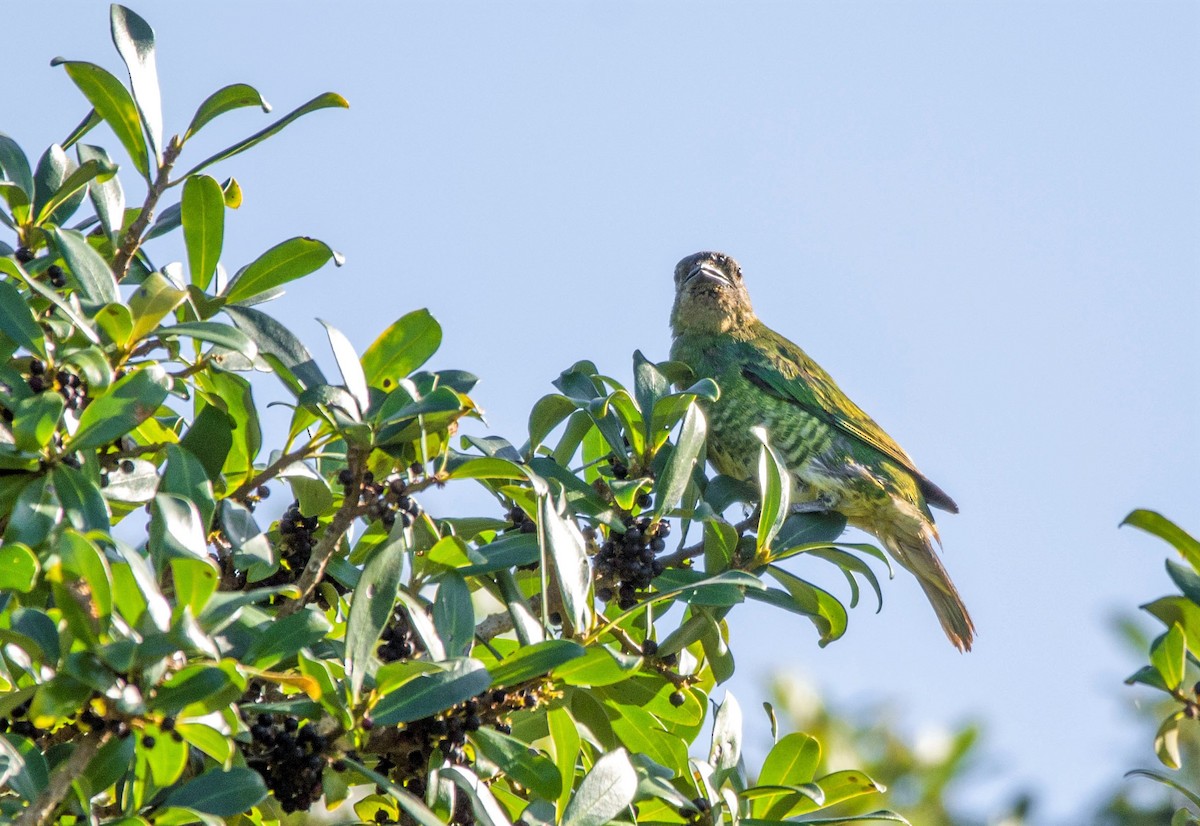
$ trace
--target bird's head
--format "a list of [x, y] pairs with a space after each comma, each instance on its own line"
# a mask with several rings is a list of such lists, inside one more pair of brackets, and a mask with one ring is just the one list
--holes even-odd
[[676, 295], [671, 317], [674, 334], [714, 334], [736, 332], [747, 327], [756, 319], [744, 284], [740, 266], [733, 258], [723, 253], [706, 251], [696, 253], [681, 260], [676, 266], [674, 276]]

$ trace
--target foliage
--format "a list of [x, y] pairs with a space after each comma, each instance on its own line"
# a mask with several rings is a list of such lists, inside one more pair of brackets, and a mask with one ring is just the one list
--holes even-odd
[[[734, 672], [725, 616], [747, 597], [810, 619], [823, 646], [844, 634], [848, 614], [840, 600], [781, 565], [792, 557], [843, 570], [855, 605], [862, 581], [881, 592], [867, 557], [884, 558], [875, 547], [837, 544], [845, 522], [834, 516], [788, 516], [783, 468], [764, 438], [759, 487], [704, 473], [705, 420], [698, 401], [720, 392], [709, 380], [692, 384], [683, 366], [635, 356], [630, 387], [581, 362], [565, 371], [529, 414], [529, 437], [519, 448], [498, 437], [454, 439], [460, 421], [479, 416], [466, 371], [422, 369], [441, 343], [441, 327], [424, 309], [400, 317], [359, 356], [342, 333], [326, 324], [341, 381], [327, 379], [299, 338], [261, 308], [287, 284], [341, 259], [326, 243], [302, 236], [276, 243], [228, 277], [221, 262], [226, 214], [241, 204], [240, 184], [205, 171], [264, 141], [306, 113], [347, 104], [337, 94], [321, 94], [260, 131], [175, 173], [190, 143], [209, 122], [238, 108], [268, 108], [255, 88], [235, 83], [206, 98], [182, 134], [165, 137], [151, 28], [131, 10], [112, 6], [112, 38], [130, 73], [128, 87], [97, 64], [58, 60], [92, 107], [77, 128], [32, 165], [14, 139], [0, 135], [0, 219], [15, 233], [15, 245], [0, 247], [0, 712], [0, 817], [25, 823], [264, 823], [321, 802], [366, 822], [619, 824], [905, 821], [893, 813], [830, 808], [881, 791], [861, 770], [820, 773], [815, 740], [797, 732], [780, 738], [752, 785], [741, 759], [741, 712], [730, 694], [716, 711], [708, 760], [690, 757], [715, 687]], [[425, 490], [450, 485], [481, 485], [496, 499], [495, 513], [439, 519], [419, 503]], [[278, 379], [293, 415], [275, 450], [266, 447], [252, 370]], [[113, 131], [135, 174], [122, 179], [108, 150], [82, 141], [101, 122]], [[144, 243], [181, 237], [180, 263], [154, 264]], [[255, 507], [274, 492], [295, 500], [280, 519], [260, 525]], [[141, 207], [125, 206], [131, 176], [146, 183]], [[730, 523], [723, 514], [762, 501], [751, 517]], [[95, 214], [67, 226], [87, 201]]]
[[[1181, 737], [1185, 728], [1194, 729], [1194, 721], [1200, 718], [1200, 682], [1193, 682], [1196, 677], [1197, 654], [1200, 650], [1200, 542], [1166, 517], [1150, 510], [1134, 510], [1121, 523], [1131, 525], [1166, 540], [1179, 554], [1187, 564], [1166, 560], [1166, 571], [1181, 593], [1164, 596], [1140, 607], [1167, 629], [1150, 643], [1148, 662], [1127, 679], [1125, 683], [1149, 686], [1163, 695], [1164, 716], [1155, 735], [1154, 746], [1159, 761], [1170, 770], [1184, 769]], [[1186, 804], [1174, 812], [1171, 818], [1172, 826], [1200, 825], [1200, 792], [1161, 772], [1139, 769], [1129, 774], [1153, 779], [1177, 792]], [[1119, 799], [1112, 806], [1114, 814], [1137, 815], [1127, 811], [1133, 808], [1129, 802]], [[1195, 731], [1191, 731], [1192, 748], [1187, 751], [1195, 752]]]

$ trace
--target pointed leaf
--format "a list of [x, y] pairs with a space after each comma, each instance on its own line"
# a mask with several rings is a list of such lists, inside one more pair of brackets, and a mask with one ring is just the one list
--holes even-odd
[[786, 521], [790, 508], [791, 478], [785, 463], [776, 451], [771, 447], [766, 430], [759, 425], [751, 430], [763, 445], [760, 455], [758, 477], [762, 495], [756, 540], [756, 551], [761, 556], [766, 548], [770, 547], [774, 538]]
[[705, 444], [706, 430], [706, 422], [703, 414], [698, 405], [692, 405], [687, 410], [680, 435], [656, 487], [657, 498], [655, 502], [653, 519], [657, 520], [677, 506], [683, 495], [691, 478], [693, 468], [699, 459]]
[[[266, 128], [235, 144], [209, 157], [188, 171], [183, 177], [188, 177], [215, 163], [233, 156], [249, 149], [280, 131], [295, 120], [311, 112], [327, 108], [348, 108], [349, 104], [341, 96], [334, 93], [324, 93], [297, 108]], [[192, 132], [200, 127], [193, 125]]]
[[14, 183], [25, 193], [27, 200], [31, 199], [34, 190], [32, 171], [27, 158], [18, 143], [6, 134], [0, 132], [0, 176]]
[[160, 160], [163, 147], [163, 123], [161, 99], [156, 67], [154, 31], [144, 20], [126, 7], [113, 3], [110, 15], [112, 39], [128, 70], [134, 97], [140, 112], [152, 153]]
[[461, 659], [444, 663], [445, 670], [417, 675], [386, 694], [373, 708], [372, 717], [377, 725], [392, 725], [409, 722], [433, 715], [480, 694], [491, 685], [491, 676], [480, 661], [469, 659]]
[[295, 335], [280, 323], [259, 311], [244, 307], [226, 307], [225, 311], [239, 328], [253, 339], [263, 357], [267, 359], [290, 390], [298, 395], [303, 389], [328, 384], [309, 352]]
[[1169, 519], [1154, 511], [1139, 509], [1133, 511], [1122, 521], [1121, 525], [1131, 525], [1167, 541], [1187, 560], [1196, 571], [1200, 574], [1200, 542]]
[[210, 95], [198, 108], [182, 139], [187, 140], [199, 131], [202, 127], [215, 118], [226, 112], [245, 107], [257, 106], [264, 112], [271, 112], [271, 107], [261, 96], [255, 88], [246, 84], [237, 83], [226, 86]]
[[70, 172], [40, 207], [34, 220], [34, 224], [41, 224], [54, 217], [55, 210], [78, 195], [81, 199], [80, 191], [92, 183], [98, 185], [113, 178], [116, 173], [116, 167], [110, 163], [99, 159], [86, 160], [77, 168]]
[[150, 180], [149, 159], [136, 105], [125, 86], [114, 76], [101, 67], [91, 63], [80, 61], [70, 61], [56, 58], [51, 65], [63, 65], [68, 75], [92, 105], [97, 113], [106, 121], [130, 156], [135, 167], [145, 179]]
[[9, 280], [2, 280], [0, 284], [0, 330], [17, 344], [43, 359], [46, 358], [42, 328], [35, 321], [25, 298]]
[[339, 368], [345, 382], [346, 388], [358, 403], [360, 411], [365, 414], [370, 404], [369, 391], [361, 363], [352, 345], [343, 333], [322, 319], [317, 319], [325, 328]]
[[55, 227], [51, 230], [51, 234], [75, 281], [85, 302], [97, 306], [120, 301], [116, 280], [110, 268], [101, 255], [89, 244], [81, 233], [73, 230], [66, 230]]
[[273, 247], [262, 254], [229, 283], [224, 296], [229, 303], [237, 303], [270, 291], [284, 284], [307, 275], [321, 267], [331, 259], [340, 267], [342, 258], [323, 242], [307, 237], [295, 237]]
[[128, 374], [113, 384], [105, 394], [91, 401], [80, 417], [79, 426], [69, 443], [69, 450], [88, 450], [113, 441], [127, 433], [156, 412], [166, 396], [168, 379], [162, 367], [155, 363]]
[[436, 630], [446, 647], [446, 653], [453, 658], [467, 655], [472, 647], [475, 628], [475, 622], [470, 590], [462, 576], [451, 570], [441, 577], [433, 607], [433, 618]]
[[259, 773], [247, 767], [234, 767], [227, 771], [214, 768], [173, 789], [164, 801], [164, 805], [189, 808], [221, 817], [232, 817], [248, 810], [263, 801], [267, 795], [267, 789]]
[[[95, 179], [89, 184], [88, 195], [105, 232], [110, 238], [122, 228], [125, 208], [125, 197], [119, 178], [115, 174], [106, 180]], [[82, 165], [94, 160], [106, 166], [116, 167], [106, 152], [102, 147], [84, 144], [78, 144], [77, 153]]]
[[638, 779], [625, 748], [620, 748], [605, 754], [596, 761], [591, 770], [583, 779], [566, 808], [560, 826], [605, 826], [613, 821], [631, 805], [637, 790]]
[[390, 391], [397, 387], [397, 382], [414, 371], [427, 361], [439, 347], [442, 339], [442, 331], [440, 326], [427, 310], [422, 309], [407, 314], [387, 328], [366, 350], [362, 358], [362, 364], [368, 385]]
[[347, 677], [353, 701], [357, 702], [365, 676], [368, 672], [371, 660], [383, 629], [391, 619], [408, 546], [404, 529], [393, 531], [385, 545], [377, 550], [367, 563], [355, 591], [346, 628], [345, 656]]

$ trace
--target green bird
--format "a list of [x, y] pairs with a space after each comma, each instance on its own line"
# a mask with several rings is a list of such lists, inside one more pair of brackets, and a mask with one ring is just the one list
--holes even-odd
[[792, 475], [795, 510], [834, 511], [846, 516], [848, 523], [875, 536], [897, 561], [917, 578], [950, 641], [961, 651], [969, 650], [976, 630], [962, 600], [936, 553], [940, 542], [930, 506], [957, 513], [957, 505], [945, 492], [919, 472], [906, 452], [838, 388], [830, 376], [797, 346], [762, 323], [753, 311], [738, 263], [726, 254], [702, 251], [681, 260], [674, 272], [676, 295], [671, 317], [673, 336], [671, 358], [689, 365], [698, 378], [710, 377], [721, 387], [720, 399], [705, 406], [709, 425], [708, 458], [719, 472], [742, 480], [756, 477], [761, 445], [751, 429], [762, 425]]

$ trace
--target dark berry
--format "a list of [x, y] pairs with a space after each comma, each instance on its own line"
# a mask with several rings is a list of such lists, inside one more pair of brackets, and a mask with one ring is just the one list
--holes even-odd
[[156, 745], [156, 741], [154, 737], [150, 735], [146, 735], [142, 738], [141, 742], [144, 747], [148, 749], [152, 748]]
[[658, 648], [657, 642], [653, 640], [645, 640], [642, 646], [642, 653], [646, 656], [653, 656], [657, 654]]
[[389, 483], [389, 490], [394, 494], [398, 496], [402, 495], [405, 491], [407, 487], [406, 483], [401, 478], [394, 478]]
[[370, 716], [364, 715], [361, 720], [360, 724], [361, 728], [365, 731], [371, 731], [374, 727], [374, 721]]
[[347, 765], [344, 760], [338, 759], [331, 764], [331, 768], [336, 772], [343, 772], [347, 770]]
[[31, 375], [41, 375], [45, 373], [46, 366], [44, 362], [35, 358], [30, 360], [29, 371]]
[[655, 537], [651, 542], [649, 546], [652, 551], [656, 553], [663, 551], [665, 548], [665, 541], [660, 537]]
[[270, 494], [270, 489], [265, 485], [260, 485], [256, 490], [256, 494], [259, 499], [265, 499], [269, 498]]
[[121, 462], [120, 466], [121, 472], [128, 474], [133, 473], [135, 469], [135, 465], [133, 461], [129, 459], [126, 459]]
[[350, 486], [353, 482], [353, 474], [349, 468], [344, 468], [339, 473], [337, 478], [339, 483], [344, 486]]
[[24, 264], [28, 263], [34, 259], [34, 254], [26, 246], [20, 246], [15, 250], [14, 255], [15, 258], [19, 263]]
[[297, 718], [288, 716], [290, 717], [285, 718], [283, 725], [284, 730], [290, 733], [292, 732], [296, 732], [299, 726], [299, 722]]
[[528, 534], [533, 533], [537, 530], [536, 524], [531, 521], [526, 521], [521, 524], [520, 528], [520, 532], [524, 534]]
[[686, 697], [682, 691], [675, 691], [669, 695], [668, 699], [671, 705], [675, 707], [680, 707], [686, 703]]
[[174, 717], [168, 716], [163, 718], [160, 724], [160, 730], [168, 732], [175, 730], [176, 721]]
[[39, 375], [34, 375], [30, 377], [28, 384], [31, 391], [35, 393], [39, 393], [45, 391], [46, 385], [43, 376]]
[[654, 501], [649, 493], [643, 492], [637, 496], [637, 506], [644, 509], [650, 507]]

